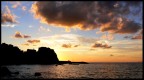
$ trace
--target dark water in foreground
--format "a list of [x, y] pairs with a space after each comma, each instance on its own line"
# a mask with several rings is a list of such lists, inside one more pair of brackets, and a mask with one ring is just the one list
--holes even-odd
[[[5, 77], [1, 78], [3, 79], [11, 79], [15, 78], [22, 79], [49, 79], [53, 78], [72, 79], [87, 79], [91, 78], [96, 79], [102, 78], [106, 79], [113, 78], [111, 79], [122, 78], [128, 78], [126, 79], [132, 78], [130, 79], [138, 78], [142, 78], [142, 74], [143, 70], [142, 67], [142, 63], [91, 63], [89, 64], [70, 65], [68, 64], [60, 65], [27, 65], [13, 65], [7, 66], [10, 71], [14, 72], [18, 71], [19, 73], [19, 75], [12, 74], [14, 75]], [[40, 72], [41, 74], [41, 76], [34, 76], [35, 71], [36, 72]]]

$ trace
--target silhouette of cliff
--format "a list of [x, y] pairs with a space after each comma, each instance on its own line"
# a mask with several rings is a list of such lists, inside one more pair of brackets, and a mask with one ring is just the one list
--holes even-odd
[[56, 54], [54, 50], [46, 47], [41, 47], [37, 50], [39, 51], [37, 51], [33, 49], [26, 49], [28, 50], [24, 52], [17, 47], [10, 44], [2, 43], [1, 46], [1, 51], [0, 56], [1, 62], [3, 65], [14, 64], [57, 64], [59, 61], [59, 59], [58, 59]]

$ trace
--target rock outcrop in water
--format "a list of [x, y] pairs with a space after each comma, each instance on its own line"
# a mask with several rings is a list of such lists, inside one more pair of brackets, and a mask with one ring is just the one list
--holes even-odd
[[39, 72], [37, 72], [33, 75], [37, 76], [41, 76], [41, 73]]
[[2, 65], [15, 64], [55, 64], [59, 62], [59, 61], [56, 54], [54, 50], [46, 47], [41, 47], [37, 50], [39, 51], [37, 51], [33, 49], [29, 49], [25, 52], [22, 51], [17, 47], [10, 44], [2, 43], [1, 46], [1, 52], [0, 57]]
[[0, 75], [1, 77], [6, 76], [11, 76], [11, 71], [6, 67], [0, 67], [1, 74]]

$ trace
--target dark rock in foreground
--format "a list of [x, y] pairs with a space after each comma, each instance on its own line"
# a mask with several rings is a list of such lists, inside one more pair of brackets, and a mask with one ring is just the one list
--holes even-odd
[[12, 74], [14, 74], [18, 75], [19, 73], [20, 72], [15, 72]]
[[1, 77], [6, 76], [11, 76], [11, 74], [10, 70], [6, 67], [1, 67], [0, 69], [1, 75], [0, 73]]
[[41, 76], [41, 73], [37, 72], [33, 75], [37, 76]]
[[60, 66], [62, 64], [72, 64], [76, 65], [81, 64], [89, 64], [86, 62], [77, 62], [65, 61], [59, 61]]
[[85, 62], [79, 62], [63, 61], [59, 61], [58, 57], [57, 56], [57, 55], [54, 50], [46, 47], [41, 47], [37, 50], [39, 51], [37, 51], [33, 49], [27, 49], [27, 51], [25, 52], [22, 51], [17, 47], [10, 44], [2, 43], [1, 46], [1, 52], [0, 57], [2, 65], [11, 65], [15, 64], [13, 65], [26, 64], [47, 64], [45, 65], [52, 64], [60, 64], [58, 65], [65, 64], [88, 64]]
[[0, 58], [3, 66], [4, 65], [19, 64], [57, 64], [59, 61], [56, 54], [54, 50], [46, 47], [41, 47], [37, 50], [39, 51], [37, 51], [33, 49], [29, 49], [25, 52], [21, 51], [19, 48], [14, 46], [10, 44], [11, 45], [3, 43], [1, 45], [1, 51]]

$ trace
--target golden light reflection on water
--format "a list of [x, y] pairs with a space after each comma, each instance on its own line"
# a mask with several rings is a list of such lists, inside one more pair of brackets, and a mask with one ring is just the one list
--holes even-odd
[[134, 70], [139, 71], [140, 71], [140, 67], [138, 70], [138, 66], [141, 66], [139, 65], [138, 65], [134, 67], [131, 66], [134, 64], [120, 64], [106, 63], [102, 64], [100, 63], [98, 64], [92, 64], [86, 65], [88, 64], [74, 65], [65, 64], [63, 65], [51, 66], [51, 68], [47, 68], [45, 71], [45, 73], [43, 77], [48, 78], [54, 78], [52, 77], [59, 78], [119, 78], [134, 77], [141, 77], [142, 75], [141, 73], [137, 73], [133, 72]]
[[[113, 79], [122, 78], [120, 79], [128, 78], [126, 79], [142, 78], [142, 71], [143, 73], [142, 67], [142, 63], [93, 63], [89, 64], [84, 64], [74, 65], [70, 64], [58, 65], [11, 65], [6, 67], [8, 67], [10, 71], [15, 72], [17, 71], [21, 73], [17, 76], [7, 77], [9, 79], [13, 78], [28, 79], [101, 79], [99, 78], [105, 79], [109, 79], [109, 78]], [[34, 73], [37, 72], [41, 73], [41, 76], [34, 76]]]
[[55, 78], [65, 78], [63, 77], [67, 78], [71, 78], [69, 77], [73, 78], [80, 77], [78, 76], [83, 74], [81, 73], [85, 73], [79, 66], [78, 68], [78, 64], [76, 68], [75, 65], [68, 66], [70, 65], [68, 64], [64, 64], [66, 65], [61, 65], [53, 66], [52, 68], [48, 68], [46, 69], [47, 73], [43, 76], [50, 78], [54, 78], [53, 77], [55, 74]]

